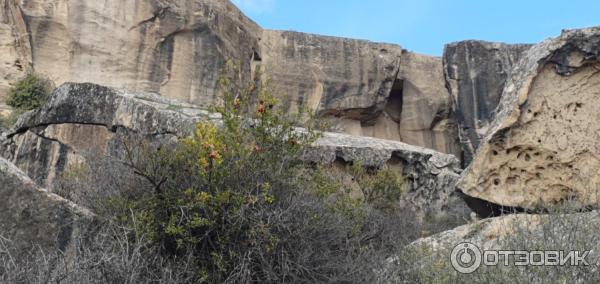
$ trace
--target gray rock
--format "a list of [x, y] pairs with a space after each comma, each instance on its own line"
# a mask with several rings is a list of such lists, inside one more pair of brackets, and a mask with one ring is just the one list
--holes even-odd
[[[573, 234], [572, 230], [577, 229], [577, 237], [581, 237], [588, 233], [593, 234], [600, 225], [600, 214], [596, 211], [591, 212], [547, 215], [525, 214], [515, 214], [481, 220], [427, 237], [416, 240], [407, 247], [420, 248], [426, 247], [434, 251], [445, 250], [450, 250], [461, 242], [469, 242], [476, 245], [482, 250], [503, 249], [518, 249], [522, 250], [531, 249], [537, 249], [537, 247], [524, 247], [524, 245], [539, 242], [553, 242], [557, 244], [563, 242], [569, 243], [569, 234]], [[589, 240], [594, 240], [598, 238], [590, 235]], [[553, 239], [544, 241], [544, 237]]]
[[367, 137], [359, 137], [335, 133], [325, 133], [305, 155], [305, 160], [328, 164], [338, 161], [344, 164], [358, 162], [366, 166], [379, 167], [387, 165], [401, 172], [406, 179], [409, 194], [406, 199], [409, 205], [421, 211], [436, 211], [447, 210], [451, 207], [459, 211], [466, 206], [459, 197], [453, 194], [457, 176], [460, 172], [460, 162], [456, 157], [420, 147], [406, 144], [401, 142]]
[[446, 45], [444, 51], [444, 73], [447, 85], [454, 101], [455, 118], [458, 124], [459, 134], [464, 153], [463, 163], [468, 165], [495, 114], [495, 110], [499, 102], [506, 81], [510, 74], [513, 67], [532, 45], [520, 44], [513, 45], [481, 41], [463, 41]]
[[66, 252], [79, 242], [80, 237], [84, 237], [93, 230], [95, 221], [94, 215], [86, 209], [64, 199], [41, 188], [37, 185], [18, 168], [3, 158], [0, 159], [0, 241], [9, 247], [17, 251], [22, 252], [32, 248], [40, 249], [57, 249]]
[[55, 180], [65, 169], [86, 159], [86, 155], [101, 156], [106, 155], [118, 157], [123, 153], [123, 134], [132, 133], [144, 137], [165, 141], [190, 134], [199, 120], [220, 122], [220, 114], [212, 114], [193, 105], [168, 99], [157, 94], [128, 92], [87, 83], [81, 84], [65, 84], [58, 88], [43, 107], [35, 111], [27, 113], [20, 117], [12, 131], [8, 133], [7, 138], [0, 146], [0, 152], [24, 171], [40, 185], [50, 188]]
[[[88, 152], [120, 158], [119, 145], [123, 144], [123, 133], [130, 133], [158, 141], [166, 142], [191, 134], [196, 122], [210, 120], [217, 124], [221, 122], [219, 114], [210, 113], [191, 105], [162, 97], [156, 94], [135, 93], [113, 89], [92, 84], [63, 84], [53, 95], [47, 104], [40, 109], [23, 115], [0, 147], [0, 152], [12, 161], [40, 184], [50, 187], [55, 179], [70, 165], [85, 160]], [[459, 206], [465, 207], [453, 194], [455, 182], [460, 172], [459, 160], [453, 156], [431, 150], [394, 141], [332, 133], [323, 133], [323, 137], [305, 155], [305, 160], [320, 163], [332, 163], [340, 160], [346, 163], [359, 161], [368, 166], [380, 166], [387, 164], [396, 168], [406, 176], [410, 193], [407, 203], [420, 209], [428, 208], [447, 209], [451, 198]]]

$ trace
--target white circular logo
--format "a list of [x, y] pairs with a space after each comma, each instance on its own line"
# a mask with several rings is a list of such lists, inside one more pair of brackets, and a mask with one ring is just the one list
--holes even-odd
[[455, 270], [460, 273], [464, 274], [468, 274], [473, 272], [477, 270], [481, 264], [482, 260], [482, 255], [480, 249], [472, 243], [464, 242], [455, 246], [450, 256], [452, 265]]

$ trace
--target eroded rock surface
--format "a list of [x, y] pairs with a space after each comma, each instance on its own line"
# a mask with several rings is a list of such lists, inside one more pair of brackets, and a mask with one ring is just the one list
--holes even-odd
[[[50, 187], [59, 175], [71, 166], [84, 161], [90, 152], [120, 158], [125, 133], [130, 133], [158, 141], [173, 141], [180, 137], [189, 135], [197, 122], [209, 120], [219, 124], [221, 115], [207, 112], [195, 106], [149, 93], [135, 93], [89, 84], [64, 84], [54, 93], [48, 103], [38, 110], [26, 114], [20, 118], [14, 130], [8, 133], [7, 137], [0, 147], [0, 152], [39, 183]], [[319, 163], [350, 162], [360, 161], [367, 166], [380, 166], [387, 164], [401, 171], [407, 177], [407, 189], [410, 194], [406, 201], [419, 209], [430, 208], [460, 210], [464, 208], [463, 202], [453, 195], [454, 187], [460, 171], [459, 162], [454, 156], [399, 142], [333, 133], [325, 134], [305, 156], [305, 160]], [[448, 202], [456, 202], [452, 207]]]
[[83, 236], [92, 230], [95, 216], [87, 210], [41, 188], [23, 172], [5, 159], [0, 157], [0, 217], [0, 237], [2, 242], [21, 252], [31, 248], [44, 249], [57, 248], [64, 252], [71, 248], [79, 237]]
[[274, 93], [280, 97], [289, 97], [283, 101], [289, 110], [298, 111], [305, 107], [317, 112], [322, 116], [338, 117], [356, 121], [355, 129], [344, 129], [355, 134], [361, 135], [361, 124], [373, 124], [386, 105], [399, 69], [402, 49], [397, 45], [374, 43], [367, 41], [314, 35], [302, 33], [265, 30], [261, 41], [263, 53], [261, 66], [266, 76], [271, 82]]
[[514, 45], [481, 41], [463, 41], [446, 45], [444, 51], [444, 72], [446, 83], [454, 102], [455, 116], [464, 153], [463, 161], [466, 166], [471, 160], [474, 154], [495, 115], [495, 110], [499, 102], [507, 79], [510, 75], [513, 67], [521, 59], [523, 55], [532, 45], [518, 44]]
[[400, 141], [413, 145], [416, 145], [455, 155], [460, 158], [462, 154], [458, 139], [458, 127], [452, 109], [452, 100], [445, 86], [442, 58], [408, 52], [404, 52], [398, 78], [402, 84], [401, 101], [401, 112], [396, 115], [389, 109], [394, 107], [396, 96], [390, 99], [386, 108], [386, 113], [398, 123], [400, 137]]
[[451, 99], [444, 85], [442, 62], [441, 58], [415, 54], [407, 51], [396, 45], [334, 37], [321, 36], [302, 33], [265, 30], [261, 41], [262, 59], [255, 64], [262, 70], [274, 93], [282, 99], [287, 109], [297, 112], [307, 108], [331, 123], [332, 131], [399, 141], [453, 154], [461, 154], [457, 143], [456, 125], [451, 118]]
[[196, 123], [201, 120], [220, 120], [219, 114], [212, 114], [193, 105], [168, 99], [157, 94], [127, 92], [88, 83], [82, 84], [64, 84], [55, 91], [48, 103], [38, 110], [23, 115], [17, 123], [14, 130], [8, 134], [8, 139], [2, 143], [3, 155], [22, 169], [40, 185], [50, 187], [59, 175], [70, 166], [85, 160], [86, 155], [98, 156], [109, 155], [119, 156], [122, 152], [124, 132], [131, 132], [141, 136], [146, 136], [167, 141], [176, 137], [188, 135], [194, 128]]
[[[261, 29], [245, 16], [229, 1], [215, 0], [185, 1], [146, 0], [142, 1], [123, 1], [119, 0], [99, 1], [40, 0], [29, 1], [1, 0], [3, 10], [0, 15], [0, 64], [14, 69], [29, 64], [37, 72], [49, 76], [58, 84], [68, 81], [79, 82], [94, 82], [104, 85], [153, 92], [159, 92], [182, 101], [203, 105], [211, 105], [215, 99], [219, 76], [229, 60], [238, 63], [237, 77], [242, 81], [249, 81], [251, 76], [251, 61], [254, 54], [259, 51], [258, 41]], [[0, 83], [0, 101], [3, 96], [2, 86], [14, 79], [19, 73], [4, 69], [6, 74], [10, 74], [10, 78], [4, 78]]]
[[547, 40], [529, 49], [514, 70], [505, 87], [496, 118], [492, 123], [472, 163], [464, 172], [458, 186], [465, 194], [500, 205], [534, 209], [546, 207], [569, 200], [578, 202], [581, 208], [597, 207], [598, 203], [598, 191], [600, 187], [600, 124], [600, 112], [596, 109], [600, 98], [600, 28], [564, 31], [560, 37]]
[[325, 133], [315, 144], [314, 148], [308, 151], [305, 158], [310, 161], [329, 164], [338, 161], [344, 163], [359, 162], [366, 166], [380, 167], [386, 164], [402, 173], [405, 177], [408, 194], [406, 201], [411, 205], [423, 211], [447, 210], [460, 212], [456, 214], [468, 217], [469, 213], [460, 197], [454, 193], [454, 187], [458, 173], [460, 173], [460, 162], [456, 157], [431, 150], [395, 141], [333, 133]]
[[[397, 45], [292, 32], [264, 30], [245, 16], [229, 0], [171, 1], [159, 0], [125, 1], [112, 0], [100, 1], [36, 0], [30, 1], [0, 0], [4, 9], [0, 14], [0, 64], [7, 68], [0, 68], [0, 112], [7, 109], [2, 103], [9, 85], [31, 69], [48, 76], [59, 85], [65, 82], [91, 82], [107, 86], [157, 93], [203, 107], [219, 102], [220, 87], [218, 81], [224, 75], [231, 79], [234, 91], [249, 82], [269, 78], [274, 94], [280, 97], [288, 110], [298, 112], [305, 108], [316, 111], [319, 116], [330, 121], [334, 131], [400, 141], [458, 155], [455, 123], [450, 116], [450, 98], [444, 87], [440, 58], [417, 55], [403, 50]], [[264, 72], [264, 76], [257, 77], [256, 71]]]
[[24, 76], [26, 71], [31, 70], [31, 58], [29, 42], [26, 36], [26, 27], [20, 10], [15, 1], [5, 0], [0, 0], [0, 117], [7, 114], [10, 110], [4, 103], [4, 97], [10, 87], [10, 83], [15, 81]]

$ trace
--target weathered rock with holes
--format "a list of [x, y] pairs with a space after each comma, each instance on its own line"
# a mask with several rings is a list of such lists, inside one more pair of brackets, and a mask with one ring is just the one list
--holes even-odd
[[471, 160], [482, 138], [485, 134], [494, 115], [507, 79], [510, 75], [513, 67], [531, 46], [524, 44], [513, 45], [481, 41], [463, 41], [446, 45], [444, 51], [444, 73], [447, 86], [454, 102], [455, 112], [455, 118], [458, 125], [461, 143], [464, 153], [463, 161], [466, 166]]
[[58, 249], [64, 252], [69, 251], [80, 237], [85, 237], [94, 227], [95, 217], [91, 212], [41, 188], [24, 173], [5, 159], [0, 157], [0, 242], [15, 250], [22, 252], [31, 248], [42, 249]]
[[[21, 117], [0, 147], [0, 152], [40, 184], [50, 187], [59, 175], [71, 165], [84, 162], [90, 152], [121, 158], [124, 133], [128, 133], [166, 143], [191, 134], [197, 122], [209, 120], [219, 124], [221, 115], [207, 112], [192, 105], [175, 101], [156, 94], [133, 93], [90, 84], [65, 84], [57, 89], [45, 106]], [[406, 200], [410, 205], [423, 210], [460, 210], [466, 208], [454, 193], [454, 185], [460, 172], [459, 161], [453, 156], [431, 150], [394, 141], [332, 133], [326, 133], [305, 155], [304, 160], [320, 163], [331, 163], [341, 160], [344, 164], [359, 161], [368, 166], [392, 165], [406, 176], [409, 195]], [[457, 205], [449, 206], [450, 201]]]
[[[256, 24], [246, 17], [230, 1], [214, 0], [186, 1], [149, 0], [139, 1], [124, 1], [118, 0], [96, 1], [40, 0], [27, 1], [1, 0], [0, 5], [4, 10], [0, 15], [0, 51], [9, 50], [0, 54], [0, 64], [28, 68], [49, 76], [59, 84], [67, 81], [82, 82], [93, 82], [109, 86], [163, 93], [168, 96], [200, 105], [211, 105], [215, 100], [219, 76], [225, 67], [228, 60], [239, 63], [238, 78], [243, 82], [251, 79], [251, 58], [259, 49], [258, 40], [261, 30]], [[11, 76], [0, 83], [1, 87], [16, 77], [18, 72], [6, 71]], [[5, 96], [0, 87], [0, 100]]]
[[496, 118], [490, 125], [489, 131], [483, 140], [472, 163], [463, 173], [458, 186], [465, 194], [499, 205], [532, 209], [547, 207], [568, 200], [575, 200], [582, 208], [597, 207], [600, 187], [600, 117], [597, 107], [600, 97], [600, 27], [577, 30], [566, 30], [557, 38], [547, 40], [529, 49], [514, 70], [505, 87]]

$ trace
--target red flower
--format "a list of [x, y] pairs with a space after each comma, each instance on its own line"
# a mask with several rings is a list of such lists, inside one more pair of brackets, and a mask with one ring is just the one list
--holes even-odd
[[216, 151], [211, 151], [209, 155], [210, 160], [211, 159], [213, 159], [217, 158], [218, 154]]

